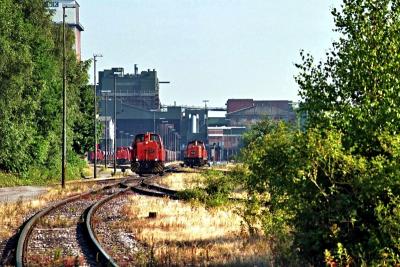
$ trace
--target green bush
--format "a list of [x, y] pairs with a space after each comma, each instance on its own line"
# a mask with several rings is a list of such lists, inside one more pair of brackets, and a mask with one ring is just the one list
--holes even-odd
[[247, 205], [247, 213], [260, 220], [263, 224], [267, 234], [272, 234], [279, 240], [279, 249], [290, 246], [292, 251], [297, 251], [300, 257], [316, 265], [322, 265], [325, 260], [336, 260], [336, 262], [351, 262], [355, 265], [395, 264], [399, 263], [400, 217], [399, 207], [400, 183], [399, 136], [391, 137], [383, 134], [379, 138], [382, 142], [382, 147], [386, 147], [386, 154], [371, 158], [364, 157], [344, 148], [341, 133], [333, 130], [310, 129], [306, 132], [295, 132], [282, 125], [263, 137], [262, 147], [259, 142], [252, 142], [243, 152], [245, 163], [250, 171], [246, 176], [245, 187], [251, 197]]
[[189, 200], [193, 199], [202, 202], [211, 207], [220, 206], [228, 203], [230, 193], [231, 193], [234, 187], [233, 180], [227, 175], [220, 171], [214, 170], [208, 170], [203, 174], [205, 178], [205, 186], [201, 188], [190, 189], [184, 190], [178, 194], [182, 199]]

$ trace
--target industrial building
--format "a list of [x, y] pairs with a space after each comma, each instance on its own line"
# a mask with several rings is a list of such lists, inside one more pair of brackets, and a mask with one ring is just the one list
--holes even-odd
[[228, 99], [226, 104], [227, 108], [227, 112], [226, 117], [229, 122], [229, 125], [234, 126], [244, 126], [248, 127], [254, 124], [263, 119], [267, 118], [273, 120], [281, 120], [285, 121], [289, 123], [295, 123], [296, 119], [296, 114], [293, 109], [293, 102], [286, 100], [265, 100], [241, 99]]
[[[97, 87], [97, 95], [99, 106], [99, 113], [104, 125], [110, 125], [109, 119], [115, 121], [114, 116], [114, 106], [115, 104], [116, 126], [116, 146], [128, 146], [135, 135], [141, 133], [148, 131], [155, 132], [161, 135], [168, 150], [181, 151], [187, 142], [194, 139], [207, 140], [207, 115], [209, 110], [225, 110], [225, 108], [214, 108], [171, 106], [162, 106], [160, 102], [159, 93], [160, 84], [167, 83], [159, 81], [156, 70], [150, 70], [138, 72], [136, 64], [135, 69], [133, 74], [125, 73], [123, 68], [114, 68], [107, 70], [99, 71], [99, 83]], [[104, 126], [105, 133], [101, 141], [101, 147], [105, 148], [107, 143], [107, 151], [113, 150], [113, 143], [109, 127]]]
[[[187, 143], [195, 139], [201, 140], [206, 143], [210, 156], [214, 160], [227, 160], [238, 154], [242, 141], [243, 133], [260, 120], [267, 118], [286, 121], [293, 124], [297, 119], [291, 101], [264, 101], [249, 99], [228, 99], [226, 107], [174, 106], [165, 106], [161, 105], [159, 94], [160, 90], [160, 84], [166, 82], [160, 82], [155, 69], [139, 72], [136, 64], [133, 74], [125, 73], [123, 68], [113, 68], [99, 72], [99, 83], [97, 90], [100, 118], [104, 124], [105, 132], [100, 144], [103, 149], [107, 146], [108, 151], [113, 151], [113, 139], [115, 126], [116, 146], [130, 146], [133, 137], [137, 134], [149, 131], [160, 134], [167, 149], [177, 152], [177, 158], [181, 157]], [[226, 111], [226, 117], [208, 117], [209, 111]]]
[[117, 101], [145, 110], [159, 110], [160, 108], [159, 87], [160, 83], [167, 83], [158, 81], [157, 73], [154, 69], [152, 70], [142, 71], [138, 74], [138, 68], [135, 63], [134, 74], [124, 73], [124, 68], [113, 68], [109, 70], [99, 71], [99, 86], [97, 87], [98, 93], [105, 92], [113, 92], [115, 84]]
[[226, 110], [227, 112], [224, 120], [215, 120], [215, 123], [210, 123], [208, 129], [208, 141], [209, 146], [212, 150], [211, 153], [216, 160], [229, 160], [238, 154], [242, 144], [242, 138], [244, 133], [251, 128], [251, 126], [264, 119], [281, 120], [291, 123], [295, 123], [296, 119], [296, 114], [293, 109], [293, 104], [291, 101], [283, 100], [264, 100], [242, 99], [228, 99], [226, 105]]
[[78, 61], [82, 60], [81, 59], [81, 33], [84, 29], [80, 22], [79, 10], [80, 6], [78, 2], [74, 0], [54, 0], [46, 2], [48, 7], [52, 13], [52, 20], [56, 23], [63, 23], [63, 6], [74, 7], [72, 8], [66, 8], [65, 11], [66, 16], [65, 21], [66, 25], [73, 30], [75, 38], [75, 42], [74, 47]]

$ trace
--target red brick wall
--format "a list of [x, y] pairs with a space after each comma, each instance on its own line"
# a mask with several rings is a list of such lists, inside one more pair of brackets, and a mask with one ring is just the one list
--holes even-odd
[[227, 104], [226, 102], [227, 108], [227, 113], [229, 113], [240, 110], [246, 108], [251, 107], [255, 104], [254, 103], [253, 99], [228, 99]]

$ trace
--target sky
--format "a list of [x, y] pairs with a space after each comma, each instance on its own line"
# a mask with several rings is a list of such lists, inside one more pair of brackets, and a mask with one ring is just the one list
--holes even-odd
[[[156, 69], [160, 81], [170, 81], [170, 84], [160, 84], [160, 96], [162, 104], [193, 105], [200, 106], [204, 105], [203, 100], [209, 100], [208, 106], [224, 107], [228, 98], [251, 98], [257, 100], [287, 100], [298, 101], [298, 87], [293, 78], [298, 71], [293, 64], [300, 62], [299, 53], [301, 49], [311, 53], [317, 59], [323, 59], [326, 52], [335, 38], [333, 19], [330, 13], [331, 8], [340, 6], [340, 0], [148, 0], [78, 0], [80, 7], [80, 21], [85, 30], [82, 34], [82, 59], [90, 59], [94, 53], [102, 54], [97, 63], [97, 70], [108, 69], [112, 67], [123, 67], [126, 73], [134, 73], [134, 64], [138, 64], [139, 70]], [[91, 83], [93, 80], [93, 67], [90, 71]]]

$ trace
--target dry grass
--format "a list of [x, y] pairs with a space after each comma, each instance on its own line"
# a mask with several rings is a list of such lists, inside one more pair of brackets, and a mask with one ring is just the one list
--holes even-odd
[[202, 187], [203, 185], [204, 178], [201, 173], [172, 173], [167, 175], [160, 179], [160, 180], [156, 182], [161, 185], [169, 188], [174, 190], [178, 190], [191, 189], [197, 187]]
[[[117, 227], [122, 227], [135, 234], [136, 238], [150, 247], [152, 251], [152, 261], [159, 266], [170, 265], [176, 266], [195, 265], [253, 265], [262, 266], [267, 265], [270, 253], [265, 238], [261, 235], [250, 237], [244, 229], [240, 217], [231, 211], [220, 209], [208, 210], [201, 206], [167, 199], [158, 199], [141, 196], [131, 196], [128, 204], [122, 210], [128, 219]], [[157, 219], [148, 218], [149, 212], [157, 212]]]
[[62, 190], [60, 186], [49, 187], [48, 192], [44, 194], [33, 200], [28, 200], [24, 201], [20, 200], [16, 202], [10, 203], [0, 203], [0, 242], [9, 238], [14, 234], [19, 226], [29, 217], [39, 210], [45, 207], [51, 202], [63, 199], [70, 196], [82, 193], [91, 189], [98, 188], [100, 185], [93, 184], [89, 185], [85, 184], [70, 184], [72, 185], [67, 185], [65, 190]]
[[212, 169], [222, 171], [230, 171], [235, 168], [236, 164], [232, 163], [230, 163], [230, 162], [226, 164], [214, 165], [211, 167]]

